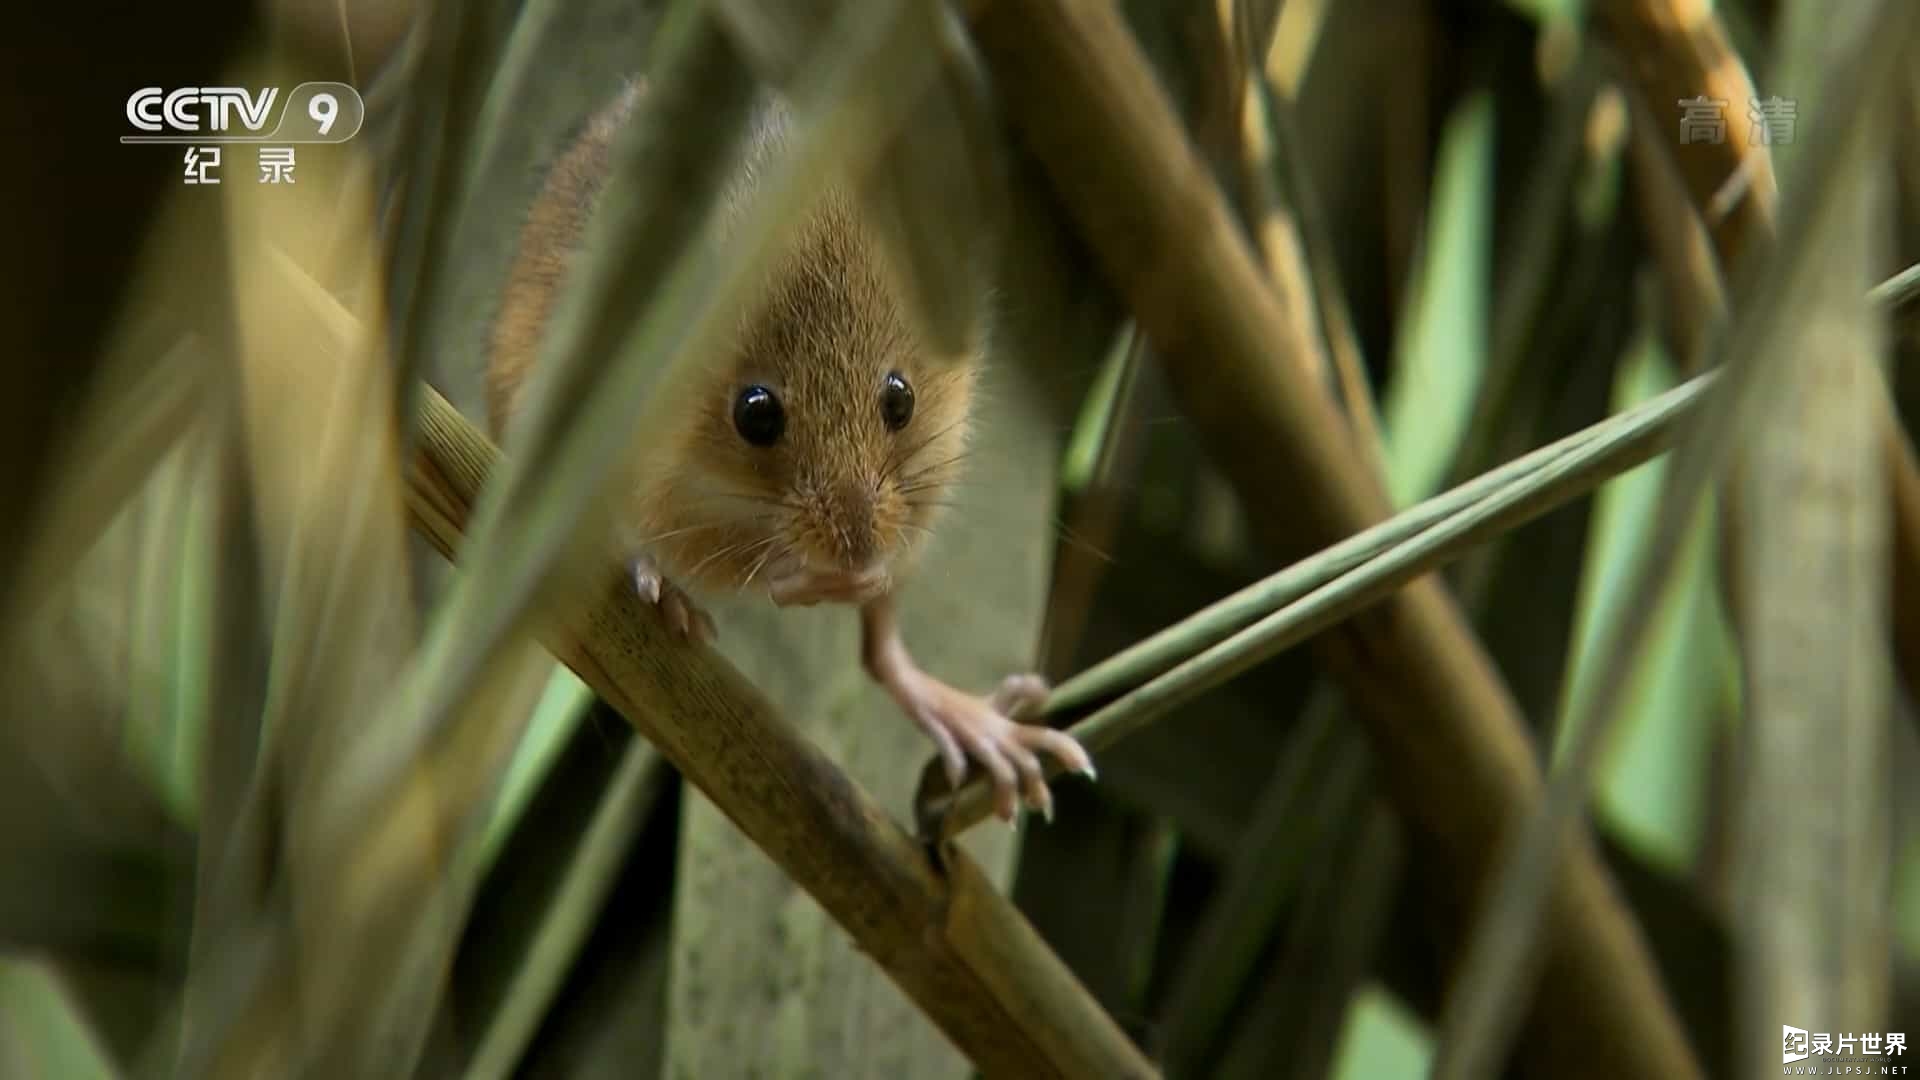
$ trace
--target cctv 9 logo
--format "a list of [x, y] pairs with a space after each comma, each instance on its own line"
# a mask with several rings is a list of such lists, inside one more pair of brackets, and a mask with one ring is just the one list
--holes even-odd
[[125, 111], [128, 122], [141, 134], [121, 136], [121, 143], [215, 143], [226, 142], [343, 143], [355, 136], [364, 122], [365, 106], [357, 91], [343, 82], [303, 82], [286, 94], [272, 131], [264, 131], [281, 97], [280, 88], [188, 87], [167, 91], [159, 87], [143, 87], [129, 96]]

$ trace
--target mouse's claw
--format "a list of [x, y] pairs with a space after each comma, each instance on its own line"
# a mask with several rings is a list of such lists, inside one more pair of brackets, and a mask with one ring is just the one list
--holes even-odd
[[713, 621], [685, 592], [663, 577], [653, 559], [645, 555], [634, 558], [631, 569], [634, 585], [640, 598], [658, 609], [671, 627], [682, 636], [703, 643], [710, 643], [717, 637], [717, 628]]
[[1052, 821], [1053, 800], [1040, 755], [1051, 755], [1069, 770], [1092, 775], [1090, 756], [1071, 735], [1045, 725], [1020, 722], [1013, 718], [1034, 710], [1047, 694], [1046, 682], [1033, 675], [1011, 676], [988, 697], [965, 693], [916, 670], [902, 672], [887, 686], [908, 714], [935, 741], [952, 782], [956, 772], [949, 748], [956, 748], [985, 772], [993, 788], [994, 813], [1012, 823], [1021, 804]]
[[863, 661], [865, 668], [936, 745], [951, 788], [959, 788], [969, 758], [980, 766], [991, 783], [994, 813], [1011, 825], [1022, 802], [1051, 820], [1053, 801], [1040, 756], [1044, 753], [1058, 760], [1064, 767], [1093, 779], [1093, 764], [1085, 749], [1069, 734], [1043, 724], [1020, 723], [1017, 718], [1037, 712], [1049, 692], [1044, 678], [1030, 674], [1009, 676], [988, 696], [964, 693], [924, 672], [915, 662], [900, 635], [891, 598], [884, 595], [862, 605]]
[[1008, 675], [988, 698], [989, 703], [994, 710], [1003, 716], [1016, 720], [1035, 712], [1043, 705], [1050, 690], [1045, 679], [1035, 673]]

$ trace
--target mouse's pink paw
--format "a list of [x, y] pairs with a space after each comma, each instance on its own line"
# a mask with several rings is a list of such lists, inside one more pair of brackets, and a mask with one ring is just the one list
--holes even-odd
[[950, 784], [956, 789], [965, 777], [969, 758], [985, 771], [993, 789], [994, 812], [1011, 823], [1021, 801], [1051, 821], [1053, 802], [1039, 754], [1048, 753], [1069, 770], [1094, 778], [1093, 764], [1084, 748], [1068, 734], [1043, 724], [1020, 723], [1017, 718], [1035, 711], [1048, 695], [1047, 683], [1037, 675], [1011, 675], [989, 696], [970, 695], [916, 670], [891, 688], [912, 719], [930, 736], [940, 755]]
[[643, 555], [635, 558], [632, 564], [632, 575], [636, 590], [643, 600], [655, 606], [673, 629], [684, 637], [704, 643], [711, 643], [718, 634], [712, 619], [683, 591], [662, 576], [652, 557]]

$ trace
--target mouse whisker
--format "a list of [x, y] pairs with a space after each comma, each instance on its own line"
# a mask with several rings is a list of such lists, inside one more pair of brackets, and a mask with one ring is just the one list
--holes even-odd
[[921, 439], [913, 448], [911, 453], [915, 453], [929, 445], [961, 428], [966, 421], [964, 417], [952, 421]]
[[757, 542], [749, 541], [723, 546], [708, 554], [687, 571], [685, 576], [690, 577], [696, 576], [700, 570], [717, 559], [739, 554], [746, 550], [750, 550]]
[[759, 502], [764, 500], [749, 493], [740, 492], [732, 489], [697, 485], [682, 490], [687, 495], [704, 499]]
[[946, 476], [922, 477], [917, 477], [904, 480], [896, 487], [896, 491], [903, 494], [934, 488], [958, 486]]
[[927, 464], [901, 476], [898, 481], [903, 485], [911, 484], [940, 472], [949, 472], [956, 466], [971, 456], [969, 452], [964, 451], [946, 459]]
[[1055, 515], [1052, 519], [1052, 524], [1057, 535], [1066, 542], [1068, 546], [1087, 552], [1106, 563], [1113, 564], [1117, 562], [1114, 556], [1089, 540], [1070, 527], [1062, 517]]
[[961, 426], [962, 421], [955, 421], [931, 433], [914, 443], [890, 455], [885, 466], [880, 473], [880, 479], [884, 481], [923, 450], [941, 438]]
[[738, 546], [737, 554], [747, 555], [768, 547], [777, 542], [779, 538], [776, 534], [771, 534], [752, 541], [745, 542]]
[[880, 474], [882, 479], [887, 478], [944, 435], [958, 427], [960, 422], [956, 421], [917, 440], [911, 444], [893, 447], [888, 454], [885, 465]]
[[744, 519], [730, 515], [666, 530], [630, 540], [630, 546], [645, 548], [665, 540], [693, 533], [748, 529], [757, 533], [765, 530], [755, 526], [763, 526], [773, 519], [767, 516]]
[[648, 545], [677, 536], [699, 531], [721, 528], [725, 526], [726, 522], [707, 522], [673, 529], [635, 540], [634, 544], [640, 546]]
[[836, 516], [833, 522], [833, 532], [843, 548], [851, 547], [851, 536], [850, 531], [845, 521]]
[[790, 545], [778, 547], [774, 546], [781, 537], [769, 537], [765, 539], [766, 549], [752, 566], [739, 585], [740, 590], [746, 590], [762, 570], [772, 561], [789, 553], [791, 549]]
[[911, 480], [902, 483], [896, 488], [896, 492], [904, 497], [928, 490], [938, 490], [956, 488], [962, 485], [946, 476]]
[[748, 502], [754, 504], [772, 507], [794, 512], [799, 512], [803, 508], [792, 500], [780, 497], [772, 497], [754, 493], [720, 490], [707, 490], [700, 493], [717, 498]]
[[710, 493], [713, 497], [730, 500], [748, 502], [756, 504], [791, 509], [795, 508], [796, 504], [788, 499], [753, 493], [730, 491], [714, 491]]

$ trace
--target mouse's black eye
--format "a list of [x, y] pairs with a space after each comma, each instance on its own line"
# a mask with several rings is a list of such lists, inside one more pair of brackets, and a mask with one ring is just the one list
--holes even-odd
[[890, 431], [899, 431], [910, 421], [914, 410], [914, 394], [908, 382], [897, 371], [888, 373], [884, 382], [881, 400], [881, 412], [883, 420]]
[[783, 434], [785, 420], [783, 407], [772, 391], [763, 386], [754, 385], [741, 392], [734, 403], [733, 420], [737, 431], [750, 444], [761, 447], [772, 446]]

